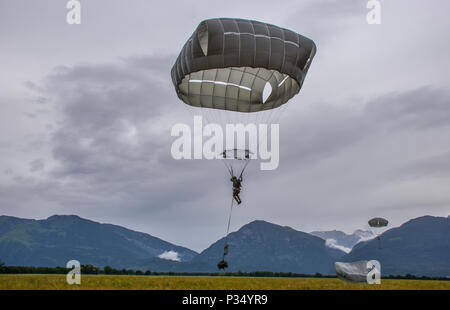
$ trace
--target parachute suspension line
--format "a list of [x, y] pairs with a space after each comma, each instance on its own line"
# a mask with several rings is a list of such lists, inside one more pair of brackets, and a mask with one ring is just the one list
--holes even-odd
[[211, 116], [212, 122], [210, 122], [210, 124], [214, 123], [217, 124], [218, 122], [217, 109], [211, 108], [207, 108], [209, 115]]
[[222, 260], [226, 259], [225, 258], [225, 254], [226, 256], [228, 252], [228, 242], [229, 230], [231, 221], [232, 213], [234, 202], [234, 197], [232, 197], [231, 202], [229, 214], [227, 226], [225, 241], [224, 246], [224, 252]]
[[212, 121], [211, 111], [210, 113], [209, 109], [205, 108], [207, 109], [204, 109], [205, 113], [203, 114], [202, 114], [206, 120], [207, 124], [211, 123], [213, 120]]
[[277, 114], [281, 111], [279, 110], [284, 106], [282, 105], [281, 107], [277, 107], [277, 108], [270, 109], [270, 111], [267, 111], [268, 115], [266, 119], [266, 123], [271, 125], [272, 121], [273, 116], [279, 115]]
[[270, 113], [266, 119], [266, 123], [268, 127], [266, 131], [263, 132], [262, 137], [260, 137], [260, 139], [265, 140], [267, 140], [269, 132], [270, 129], [271, 131], [270, 125], [275, 124], [277, 124], [281, 117], [284, 111], [286, 110], [288, 102], [279, 107], [271, 110], [269, 113]]
[[233, 170], [231, 164], [229, 167], [225, 162], [225, 160], [223, 160], [223, 162], [229, 172], [232, 178], [233, 174]]
[[218, 110], [213, 108], [214, 109], [211, 109], [215, 117], [215, 123], [219, 125], [220, 125], [220, 114]]
[[278, 113], [275, 113], [273, 120], [274, 123], [278, 122], [281, 118], [281, 117], [287, 108], [287, 105], [288, 103], [284, 104], [280, 107], [280, 108]]
[[206, 107], [205, 111], [206, 113], [204, 115], [206, 119], [208, 125], [209, 124], [210, 124], [214, 122], [214, 116], [208, 107], [207, 109]]
[[216, 124], [217, 124], [222, 127], [223, 119], [224, 116], [223, 115], [222, 110], [218, 110], [216, 108], [214, 112], [216, 116]]
[[220, 124], [222, 128], [222, 129], [225, 133], [226, 125], [228, 123], [227, 118], [228, 120], [228, 116], [226, 112], [227, 111], [220, 111], [219, 113], [221, 122]]
[[258, 125], [259, 125], [261, 121], [259, 120], [262, 113], [265, 113], [262, 111], [258, 111], [260, 112], [256, 112], [255, 124]]
[[220, 126], [221, 126], [221, 116], [222, 118], [220, 111], [216, 109], [213, 109], [215, 115], [216, 123], [217, 124]]
[[248, 160], [247, 160], [240, 174], [239, 178], [241, 178], [247, 166], [250, 161]]
[[[228, 164], [224, 161], [227, 159], [224, 159], [223, 162], [225, 166], [230, 174], [231, 177], [235, 176], [234, 175], [233, 166], [230, 164], [226, 165]], [[245, 170], [250, 161], [251, 160], [246, 160], [244, 165], [242, 166], [242, 170], [241, 170], [238, 178], [240, 178], [242, 177]]]

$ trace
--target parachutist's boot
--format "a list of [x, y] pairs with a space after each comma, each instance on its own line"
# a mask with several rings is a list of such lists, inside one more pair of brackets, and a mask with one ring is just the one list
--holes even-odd
[[233, 197], [238, 204], [242, 203], [241, 202], [241, 201], [238, 195], [234, 195]]

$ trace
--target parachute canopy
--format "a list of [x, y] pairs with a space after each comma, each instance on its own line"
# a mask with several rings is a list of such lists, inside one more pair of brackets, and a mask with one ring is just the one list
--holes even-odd
[[225, 18], [217, 18], [202, 21], [183, 47], [171, 71], [172, 80], [179, 98], [187, 104], [191, 106], [241, 112], [257, 112], [277, 108], [285, 103], [299, 92], [316, 51], [316, 47], [313, 41], [292, 31], [272, 25], [252, 20]]
[[377, 217], [378, 218], [373, 218], [368, 221], [369, 226], [371, 227], [378, 228], [384, 227], [388, 225], [388, 220], [387, 220], [383, 218]]

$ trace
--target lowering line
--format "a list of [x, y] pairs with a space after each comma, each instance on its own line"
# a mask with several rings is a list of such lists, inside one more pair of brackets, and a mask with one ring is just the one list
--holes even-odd
[[228, 220], [227, 229], [225, 240], [224, 248], [224, 252], [222, 260], [224, 260], [226, 254], [227, 256], [228, 252], [228, 241], [229, 231], [232, 214], [233, 207], [234, 203], [234, 197], [232, 197], [230, 208], [229, 216]]

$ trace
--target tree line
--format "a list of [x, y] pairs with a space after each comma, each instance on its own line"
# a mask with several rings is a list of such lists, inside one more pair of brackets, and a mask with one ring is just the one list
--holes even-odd
[[[194, 272], [153, 272], [147, 269], [147, 270], [117, 269], [110, 266], [106, 266], [102, 268], [89, 264], [81, 265], [81, 274], [88, 274], [93, 275], [97, 274], [110, 275], [131, 275], [144, 276], [157, 275], [180, 276], [225, 276], [248, 277], [280, 277], [313, 278], [336, 278], [336, 275], [324, 275], [319, 273], [313, 274], [303, 274], [287, 272], [273, 272], [267, 271], [245, 272], [218, 272], [214, 273]], [[45, 267], [23, 266], [7, 266], [0, 261], [0, 274], [66, 274], [72, 269], [64, 267]], [[450, 280], [450, 277], [439, 277], [417, 276], [409, 274], [405, 275], [395, 275], [383, 276], [383, 279], [406, 279], [429, 280]]]

